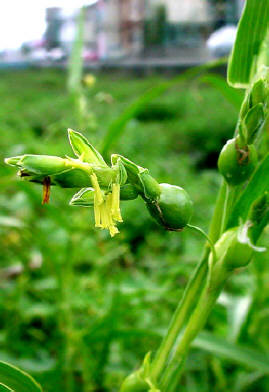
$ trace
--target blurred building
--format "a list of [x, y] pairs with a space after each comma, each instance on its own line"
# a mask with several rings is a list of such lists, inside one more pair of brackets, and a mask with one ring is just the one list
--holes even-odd
[[123, 48], [126, 53], [137, 53], [143, 49], [143, 35], [145, 15], [145, 0], [120, 0], [119, 2], [120, 36], [120, 42]]
[[98, 21], [97, 40], [99, 43], [99, 53], [101, 58], [112, 58], [130, 55], [139, 53], [143, 47], [143, 33], [145, 14], [144, 16], [145, 4], [145, 0], [99, 0], [97, 4], [98, 13], [97, 16]]
[[[162, 31], [162, 39], [155, 40], [155, 44], [159, 44], [167, 46], [198, 46], [211, 29], [212, 19], [212, 15], [210, 2], [206, 0], [182, 0], [178, 1], [170, 0], [150, 0], [148, 8], [148, 25], [147, 29], [149, 34], [152, 29]], [[162, 26], [156, 26], [156, 24], [162, 24]], [[146, 44], [150, 45], [150, 41]]]
[[[109, 0], [97, 0], [85, 8], [84, 45], [84, 58], [89, 61], [107, 59], [112, 59], [140, 54], [150, 53], [150, 48], [187, 48], [202, 47], [211, 32], [227, 24], [235, 24], [238, 20], [244, 4], [244, 0]], [[70, 52], [76, 29], [76, 14], [66, 15], [58, 8], [48, 8], [46, 17], [48, 25], [45, 36], [48, 49], [59, 45]]]
[[57, 7], [51, 7], [53, 8], [48, 8], [46, 11], [46, 20], [47, 26], [45, 34], [45, 44], [47, 49], [49, 50], [54, 48], [59, 47], [61, 40], [61, 31], [62, 21], [61, 12], [61, 8]]
[[[144, 8], [145, 0], [99, 0], [85, 8], [84, 43], [85, 58], [91, 60], [115, 58], [137, 53], [143, 49]], [[47, 9], [47, 21], [51, 26], [51, 19], [61, 21], [60, 41], [62, 46], [69, 52], [71, 48], [75, 33], [76, 28], [77, 12], [70, 15], [64, 15], [59, 12], [56, 14], [55, 9]], [[48, 26], [47, 30], [51, 29]]]
[[209, 3], [205, 0], [182, 0], [178, 1], [170, 0], [151, 0], [152, 4], [162, 4], [166, 7], [167, 11], [167, 22], [173, 24], [184, 24], [188, 23], [201, 24], [209, 23], [211, 20], [211, 16], [209, 10]]

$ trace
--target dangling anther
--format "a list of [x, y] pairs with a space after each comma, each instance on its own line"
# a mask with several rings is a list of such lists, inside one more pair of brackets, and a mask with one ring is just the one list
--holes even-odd
[[50, 195], [50, 190], [51, 182], [50, 177], [45, 177], [43, 181], [43, 194], [42, 205], [47, 204], [49, 203]]

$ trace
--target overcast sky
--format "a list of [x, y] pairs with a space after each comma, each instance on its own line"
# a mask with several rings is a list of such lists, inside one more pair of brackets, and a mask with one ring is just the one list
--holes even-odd
[[41, 39], [45, 29], [45, 9], [48, 7], [58, 6], [63, 7], [66, 13], [68, 13], [77, 8], [85, 4], [89, 4], [94, 2], [94, 0], [0, 0], [0, 50], [10, 48], [17, 48], [24, 42]]

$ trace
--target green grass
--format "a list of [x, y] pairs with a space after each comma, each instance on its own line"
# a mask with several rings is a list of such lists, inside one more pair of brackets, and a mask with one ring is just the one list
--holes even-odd
[[[1, 282], [0, 313], [0, 359], [6, 360], [31, 373], [44, 387], [44, 391], [117, 391], [121, 381], [130, 371], [139, 365], [146, 351], [157, 346], [187, 281], [201, 253], [203, 240], [197, 235], [187, 231], [180, 234], [165, 232], [151, 220], [141, 199], [122, 205], [124, 223], [120, 227], [121, 233], [112, 241], [106, 233], [94, 230], [92, 210], [67, 206], [74, 191], [52, 189], [51, 205], [41, 207], [41, 190], [39, 186], [18, 181], [12, 169], [3, 164], [4, 157], [26, 153], [66, 155], [71, 153], [66, 137], [66, 129], [70, 127], [82, 131], [94, 145], [101, 145], [102, 139], [110, 123], [138, 96], [165, 78], [156, 75], [145, 78], [122, 77], [115, 73], [97, 75], [97, 84], [85, 92], [87, 99], [87, 117], [81, 130], [65, 87], [65, 75], [62, 71], [48, 70], [0, 72], [0, 93], [2, 98], [0, 108], [0, 268]], [[159, 181], [180, 185], [188, 191], [194, 202], [195, 210], [192, 222], [206, 229], [211, 216], [220, 179], [216, 171], [216, 159], [223, 143], [233, 134], [238, 112], [215, 88], [193, 82], [186, 87], [176, 86], [142, 110], [140, 114], [129, 122], [118, 144], [113, 147], [111, 152], [117, 152], [148, 168]], [[220, 338], [263, 352], [268, 352], [269, 342], [266, 325], [268, 321], [266, 286], [268, 278], [265, 262], [267, 253], [258, 256], [250, 268], [241, 272], [228, 283], [225, 293], [211, 315], [206, 328]], [[247, 367], [244, 361], [235, 362], [217, 355], [214, 359], [203, 348], [195, 347], [191, 352], [181, 391], [266, 391], [269, 385], [263, 372]], [[237, 305], [241, 300], [246, 302], [243, 315]], [[23, 266], [23, 273], [14, 274], [14, 266]], [[110, 95], [102, 98], [100, 91]]]

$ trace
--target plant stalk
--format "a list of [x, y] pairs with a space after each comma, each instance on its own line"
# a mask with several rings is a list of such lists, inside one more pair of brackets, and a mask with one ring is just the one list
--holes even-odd
[[164, 371], [161, 383], [161, 389], [167, 392], [173, 392], [177, 386], [182, 372], [184, 362], [191, 343], [204, 326], [211, 311], [214, 306], [219, 295], [229, 275], [225, 267], [220, 263], [214, 266], [212, 275], [208, 277], [206, 286], [204, 288], [196, 307], [189, 320], [184, 332], [181, 336], [176, 348], [173, 359]]
[[[161, 344], [153, 361], [151, 374], [153, 379], [158, 380], [162, 374], [172, 349], [179, 334], [183, 327], [186, 323], [191, 312], [197, 303], [198, 299], [206, 281], [207, 271], [208, 273], [208, 259], [210, 252], [210, 246], [206, 243], [201, 260], [189, 281], [182, 298], [174, 314], [166, 335]], [[216, 242], [221, 234], [220, 229], [220, 222], [222, 221], [223, 207], [225, 202], [226, 188], [224, 180], [220, 188], [216, 204], [209, 231], [209, 237], [214, 244]]]
[[230, 214], [231, 210], [232, 207], [235, 199], [237, 187], [233, 186], [229, 186], [226, 182], [224, 182], [225, 186], [225, 199], [223, 208], [223, 212], [220, 227], [220, 236], [225, 230], [228, 222], [228, 218]]
[[163, 340], [159, 348], [152, 364], [152, 378], [158, 380], [158, 379], [162, 373], [169, 356], [170, 352], [173, 347], [177, 337], [180, 331], [186, 322], [189, 315], [191, 311], [195, 305], [197, 294], [200, 290], [203, 285], [208, 268], [207, 264], [208, 256], [210, 252], [210, 248], [206, 247], [204, 254], [192, 277], [189, 281], [182, 298], [175, 312], [168, 330], [166, 335]]

